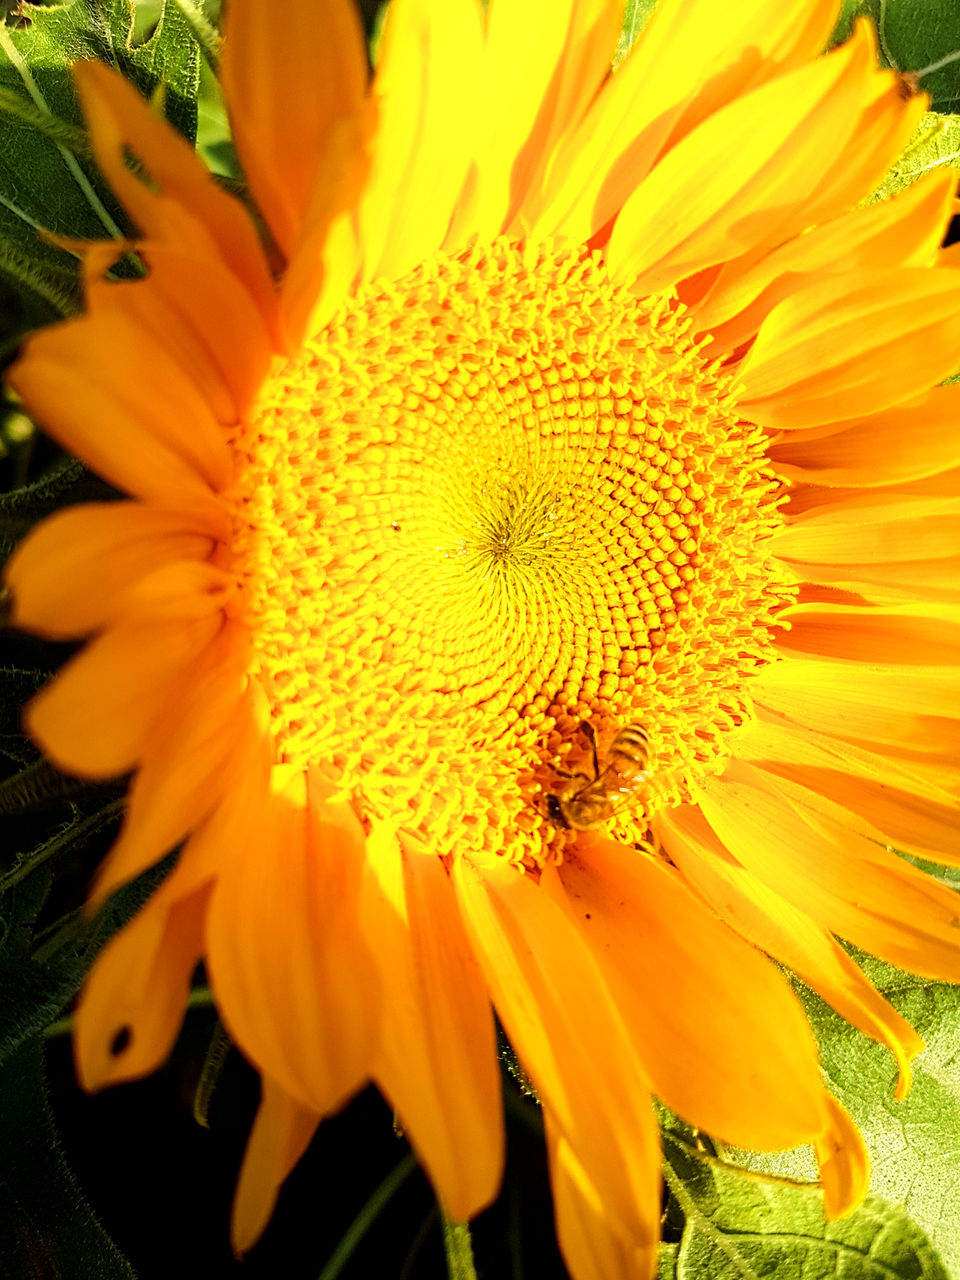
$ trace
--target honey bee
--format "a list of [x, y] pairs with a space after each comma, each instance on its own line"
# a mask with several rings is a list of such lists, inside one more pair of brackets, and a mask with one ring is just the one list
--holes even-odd
[[569, 782], [562, 792], [549, 794], [546, 798], [546, 815], [560, 828], [575, 830], [587, 830], [602, 824], [615, 814], [615, 798], [636, 796], [648, 781], [651, 758], [648, 733], [641, 723], [632, 723], [620, 728], [600, 763], [593, 725], [583, 720], [581, 729], [591, 746], [593, 766], [593, 778], [583, 774], [567, 775]]

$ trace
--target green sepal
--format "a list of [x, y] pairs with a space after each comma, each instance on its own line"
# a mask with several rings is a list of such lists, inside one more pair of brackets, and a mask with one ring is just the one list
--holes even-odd
[[79, 852], [84, 844], [118, 818], [119, 806], [109, 805], [91, 815], [64, 834], [54, 837], [55, 849], [52, 854], [44, 845], [23, 861], [31, 863], [26, 874], [17, 877], [0, 898], [0, 1063], [9, 1059], [22, 1044], [41, 1031], [62, 1012], [76, 994], [102, 946], [132, 918], [169, 871], [176, 858], [171, 855], [116, 892], [94, 916], [88, 916], [81, 908], [36, 935], [35, 921], [46, 900], [54, 861]]
[[3, 1259], [3, 1280], [36, 1280], [40, 1277], [55, 1277], [59, 1280], [133, 1280], [135, 1272], [99, 1222], [79, 1189], [66, 1162], [53, 1121], [47, 1094], [41, 1041], [33, 1037], [0, 1067], [0, 1094], [5, 1102], [0, 1111], [0, 1255]]
[[[39, 758], [9, 777], [0, 780], [0, 819], [13, 815], [22, 815], [28, 813], [43, 813], [72, 800], [88, 799], [96, 793], [110, 799], [119, 788], [125, 789], [125, 783], [92, 784], [87, 780], [63, 773], [45, 759]], [[0, 892], [6, 877], [0, 872]]]

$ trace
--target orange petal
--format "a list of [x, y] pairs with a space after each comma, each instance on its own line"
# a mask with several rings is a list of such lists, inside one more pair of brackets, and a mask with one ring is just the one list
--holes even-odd
[[782, 651], [867, 662], [918, 665], [960, 665], [960, 608], [953, 604], [903, 605], [878, 608], [838, 604], [811, 604], [793, 605], [778, 614], [778, 621], [787, 629], [777, 634], [777, 648]]
[[871, 743], [903, 745], [931, 751], [960, 749], [960, 723], [950, 714], [955, 693], [955, 675], [952, 668], [915, 669], [796, 657], [792, 660], [772, 664], [764, 670], [754, 689], [755, 702], [798, 723], [833, 736]]
[[905, 558], [888, 562], [830, 565], [790, 561], [790, 570], [796, 574], [798, 581], [821, 585], [830, 590], [843, 590], [861, 596], [870, 603], [885, 604], [914, 600], [960, 603], [960, 557], [947, 555], [941, 558], [913, 560]]
[[86, 289], [88, 309], [96, 314], [114, 309], [137, 324], [143, 346], [162, 350], [176, 361], [188, 381], [201, 389], [219, 423], [235, 424], [250, 406], [268, 370], [273, 345], [262, 315], [244, 286], [220, 258], [157, 241], [139, 241], [135, 248], [150, 272], [144, 279], [123, 282], [102, 279], [102, 270], [113, 263], [108, 259], [97, 272], [92, 254], [87, 254]]
[[[378, 124], [372, 148], [372, 171], [359, 210], [363, 255], [362, 279], [397, 278], [437, 251], [443, 242], [473, 154], [483, 56], [482, 15], [478, 0], [445, 0], [440, 6], [429, 0], [393, 0], [386, 20], [373, 92], [378, 104]], [[527, 77], [537, 75], [530, 65], [532, 46], [522, 48]], [[495, 26], [501, 8], [510, 8], [514, 0], [493, 7], [490, 21]], [[546, 0], [525, 0], [526, 8], [535, 9]], [[496, 108], [495, 101], [488, 103], [483, 115]]]
[[167, 709], [157, 725], [130, 792], [124, 825], [98, 876], [92, 900], [97, 901], [162, 857], [199, 825], [223, 798], [225, 784], [230, 775], [230, 759], [249, 731], [253, 712], [245, 672], [247, 649], [242, 632], [227, 632], [198, 665], [191, 685], [177, 703]]
[[[232, 474], [230, 454], [223, 432], [204, 393], [125, 308], [120, 290], [110, 288], [107, 302], [81, 318], [41, 330], [29, 340], [8, 378], [47, 432], [104, 477], [139, 497], [175, 500], [182, 490], [190, 492], [224, 487]], [[157, 385], [164, 387], [162, 397], [155, 394]]]
[[[152, 111], [148, 104], [124, 77], [100, 61], [74, 63], [73, 74], [91, 136], [98, 167], [123, 205], [146, 237], [204, 257], [220, 258], [244, 284], [268, 323], [274, 315], [273, 287], [255, 231], [241, 203], [222, 192], [188, 144]], [[135, 173], [128, 163], [131, 155], [142, 163], [146, 178]]]
[[202, 929], [209, 896], [209, 886], [181, 895], [176, 869], [135, 917], [102, 950], [82, 991], [76, 1014], [74, 1046], [77, 1075], [84, 1088], [92, 1092], [114, 1083], [140, 1078], [152, 1072], [165, 1060], [179, 1031], [193, 973], [202, 952]]
[[887, 486], [930, 476], [960, 465], [960, 433], [955, 429], [960, 410], [960, 385], [936, 387], [910, 404], [902, 404], [862, 419], [824, 439], [789, 438], [768, 451], [779, 474], [795, 482], [831, 486]]
[[701, 270], [741, 255], [745, 250], [771, 247], [783, 240], [791, 213], [808, 202], [822, 173], [824, 156], [841, 152], [854, 128], [855, 112], [865, 78], [873, 74], [869, 41], [861, 37], [821, 60], [780, 77], [720, 109], [668, 152], [622, 207], [605, 253], [613, 278], [643, 293], [658, 292]]
[[212, 986], [224, 1023], [245, 1054], [295, 1101], [321, 1115], [337, 1109], [361, 1086], [371, 1070], [379, 1003], [375, 971], [360, 930], [359, 896], [366, 837], [348, 805], [329, 802], [301, 773], [284, 766], [275, 770], [269, 787], [256, 786], [235, 797], [231, 845], [225, 849], [208, 916], [207, 954]]
[[271, 8], [257, 0], [233, 0], [226, 13], [222, 80], [237, 149], [252, 190], [279, 246], [289, 258], [297, 242], [319, 167], [334, 135], [343, 121], [359, 111], [367, 88], [367, 58], [363, 33], [355, 3], [344, 0], [285, 0], [282, 22]]
[[695, 798], [717, 835], [739, 862], [826, 928], [907, 971], [952, 981], [960, 980], [960, 894], [885, 851], [882, 846], [843, 829], [810, 809], [802, 809], [776, 792], [776, 781], [766, 785], [761, 772], [741, 763], [729, 766], [723, 778], [695, 790]]
[[787, 0], [774, 8], [765, 0], [741, 0], [734, 7], [720, 0], [670, 0], [660, 6], [627, 57], [603, 85], [581, 123], [561, 141], [538, 204], [525, 211], [532, 234], [559, 234], [575, 242], [585, 242], [612, 219], [646, 175], [669, 141], [676, 142], [707, 117], [749, 89], [818, 53], [832, 28], [836, 7], [835, 0]]
[[856, 498], [837, 501], [792, 517], [772, 545], [777, 556], [788, 561], [809, 561], [868, 568], [873, 562], [919, 561], [941, 557], [955, 558], [960, 537], [960, 498], [931, 498], [867, 493]]
[[240, 1254], [252, 1248], [264, 1230], [275, 1206], [280, 1187], [309, 1145], [320, 1119], [314, 1111], [303, 1107], [266, 1076], [261, 1078], [261, 1100], [245, 1151], [231, 1216], [231, 1242], [235, 1253]]
[[917, 766], [907, 766], [885, 752], [873, 753], [813, 734], [807, 728], [792, 729], [786, 721], [756, 720], [738, 742], [738, 757], [755, 764], [795, 787], [804, 787], [803, 803], [826, 810], [817, 797], [845, 810], [844, 823], [854, 830], [904, 851], [951, 865], [960, 865], [960, 807], [954, 791], [943, 789]]
[[705, 299], [696, 306], [695, 329], [710, 334], [709, 352], [712, 357], [735, 349], [753, 337], [772, 307], [808, 283], [815, 273], [835, 274], [841, 263], [843, 271], [892, 267], [932, 267], [947, 223], [952, 215], [956, 176], [941, 171], [932, 173], [889, 200], [851, 210], [824, 225], [810, 228], [764, 255], [751, 253], [722, 267]]
[[637, 1244], [618, 1235], [605, 1210], [603, 1200], [592, 1183], [568, 1141], [552, 1123], [549, 1110], [545, 1109], [544, 1118], [558, 1242], [571, 1275], [577, 1280], [653, 1280], [657, 1266], [657, 1244], [649, 1241]]
[[659, 1235], [659, 1146], [646, 1077], [625, 1032], [619, 1012], [587, 946], [562, 909], [529, 878], [508, 867], [475, 869], [463, 860], [454, 867], [454, 879], [461, 911], [504, 1026], [545, 1105], [603, 1202], [613, 1230], [636, 1249], [652, 1247]]
[[868, 1189], [870, 1168], [868, 1155], [862, 1136], [846, 1110], [828, 1093], [826, 1097], [830, 1113], [830, 1121], [814, 1145], [823, 1187], [825, 1212], [828, 1219], [834, 1220], [850, 1214], [863, 1202]]
[[211, 538], [200, 531], [189, 517], [178, 512], [127, 502], [86, 504], [57, 512], [37, 526], [18, 547], [5, 568], [6, 583], [13, 595], [13, 625], [57, 639], [80, 637], [115, 620], [132, 586], [164, 563], [204, 560], [214, 546]]
[[667, 854], [686, 879], [714, 911], [746, 939], [795, 972], [851, 1024], [888, 1047], [896, 1058], [900, 1077], [895, 1093], [899, 1101], [908, 1095], [911, 1081], [911, 1060], [925, 1047], [922, 1039], [902, 1016], [881, 996], [831, 935], [780, 895], [741, 867], [720, 843], [696, 807], [681, 806], [660, 817], [657, 830]]
[[805, 790], [797, 795], [812, 809], [824, 812], [837, 806], [845, 810], [842, 825], [900, 851], [952, 866], [960, 866], [960, 807], [955, 800], [946, 804], [927, 799], [912, 792], [896, 788], [888, 782], [866, 781], [837, 770], [804, 768], [792, 769], [788, 764], [763, 762], [764, 771]]
[[738, 370], [738, 379], [743, 386], [740, 402], [742, 413], [766, 427], [792, 429], [855, 418], [888, 408], [925, 391], [955, 371], [960, 360], [960, 272], [937, 269], [894, 268], [884, 271], [853, 272], [813, 283], [777, 305], [764, 320], [755, 343]]
[[154, 730], [169, 706], [180, 698], [191, 684], [193, 666], [222, 629], [222, 619], [218, 614], [163, 624], [154, 620], [124, 619], [88, 644], [81, 653], [69, 661], [25, 709], [26, 729], [55, 765], [67, 772], [90, 778], [118, 776], [133, 767], [147, 754]]
[[601, 971], [651, 1081], [654, 1093], [683, 1118], [736, 1146], [761, 1150], [779, 1149], [811, 1140], [822, 1125], [822, 1090], [816, 1046], [802, 1009], [780, 972], [708, 910], [666, 866], [636, 850], [587, 832], [567, 852], [561, 867], [543, 872], [542, 887], [572, 918]]
[[381, 1038], [373, 1076], [398, 1113], [404, 1129], [442, 1199], [447, 1216], [458, 1222], [472, 1217], [495, 1198], [502, 1172], [504, 1139], [501, 1092], [492, 1012], [481, 972], [464, 933], [454, 892], [442, 863], [432, 854], [402, 849], [394, 832], [381, 826], [368, 837], [368, 854], [371, 871], [371, 948], [379, 958], [384, 1001]]
[[939, 777], [938, 754], [932, 753], [903, 751], [903, 744], [888, 744], [870, 749], [839, 738], [818, 733], [808, 726], [798, 727], [785, 718], [757, 706], [757, 718], [738, 741], [738, 757], [746, 759], [778, 759], [819, 768], [841, 768], [851, 776], [891, 783], [900, 788], [943, 803], [955, 802], [956, 783], [960, 781], [960, 766], [956, 767], [945, 784]]

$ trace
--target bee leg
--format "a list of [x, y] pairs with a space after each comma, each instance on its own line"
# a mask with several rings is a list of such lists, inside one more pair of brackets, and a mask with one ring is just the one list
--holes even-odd
[[594, 779], [599, 778], [600, 774], [599, 763], [595, 729], [591, 721], [586, 720], [582, 720], [580, 726], [581, 731], [590, 745], [591, 749], [594, 773]]

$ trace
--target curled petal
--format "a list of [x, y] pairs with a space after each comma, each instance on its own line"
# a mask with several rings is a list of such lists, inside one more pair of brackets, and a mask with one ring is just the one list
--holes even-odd
[[319, 1123], [320, 1115], [291, 1098], [265, 1075], [261, 1080], [261, 1100], [245, 1151], [231, 1216], [231, 1240], [235, 1253], [242, 1254], [252, 1248], [262, 1233], [274, 1208], [281, 1185], [306, 1150]]

